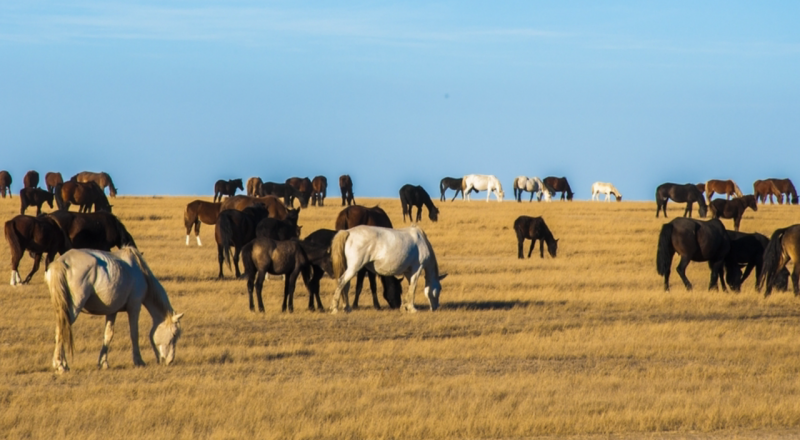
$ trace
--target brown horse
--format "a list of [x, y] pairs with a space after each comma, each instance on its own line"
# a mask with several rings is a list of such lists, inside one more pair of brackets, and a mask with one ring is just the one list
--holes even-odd
[[765, 205], [769, 198], [770, 204], [774, 204], [773, 196], [777, 198], [779, 204], [782, 204], [783, 200], [783, 195], [771, 180], [756, 180], [753, 185], [754, 193], [758, 201]]
[[25, 175], [23, 179], [23, 188], [34, 188], [38, 187], [40, 177], [38, 172], [34, 170], [29, 170]]
[[756, 199], [754, 195], [746, 195], [732, 200], [716, 199], [710, 202], [710, 209], [714, 218], [717, 219], [722, 218], [734, 220], [734, 230], [739, 232], [739, 226], [744, 212], [747, 208], [751, 208], [754, 212], [758, 210]]
[[190, 233], [193, 225], [198, 246], [202, 246], [199, 234], [201, 222], [210, 225], [215, 225], [217, 221], [222, 203], [213, 203], [200, 200], [196, 200], [186, 205], [184, 215], [184, 219], [186, 230], [186, 245], [189, 246]]
[[770, 180], [778, 189], [781, 193], [787, 195], [787, 203], [791, 202], [791, 204], [798, 204], [798, 198], [797, 193], [793, 184], [790, 179], [781, 179], [771, 178], [766, 180]]
[[66, 234], [71, 242], [73, 248], [102, 250], [103, 251], [110, 251], [112, 247], [121, 248], [125, 246], [137, 247], [135, 241], [122, 222], [113, 214], [106, 212], [82, 213], [67, 211], [56, 211], [46, 216], [55, 221]]
[[215, 182], [214, 191], [214, 195], [213, 202], [222, 201], [222, 197], [226, 195], [230, 197], [234, 196], [237, 189], [244, 190], [241, 177], [236, 179], [229, 180], [227, 181], [223, 180], [219, 180]]
[[257, 197], [252, 197], [241, 195], [230, 197], [223, 202], [220, 207], [220, 212], [228, 209], [232, 209], [241, 211], [252, 206], [264, 206], [269, 212], [270, 217], [282, 220], [286, 219], [290, 212], [283, 203], [277, 198], [273, 196]]
[[287, 179], [285, 183], [296, 189], [300, 194], [298, 198], [300, 202], [302, 208], [307, 208], [308, 204], [313, 192], [313, 185], [311, 180], [307, 177], [302, 178], [296, 177], [292, 177]]
[[11, 175], [7, 171], [3, 170], [0, 173], [0, 195], [5, 199], [7, 191], [9, 196], [11, 198], [11, 192], [10, 188], [12, 181]]
[[25, 214], [26, 209], [31, 206], [36, 206], [36, 215], [41, 214], [41, 206], [46, 202], [52, 210], [53, 204], [54, 194], [39, 188], [23, 188], [20, 192], [21, 211], [20, 214]]
[[257, 226], [261, 220], [270, 216], [268, 212], [262, 204], [246, 208], [242, 211], [230, 209], [221, 211], [215, 226], [215, 238], [218, 250], [219, 273], [218, 278], [223, 278], [223, 263], [226, 262], [231, 270], [231, 262], [230, 247], [234, 247], [233, 263], [235, 270], [235, 274], [237, 278], [241, 275], [238, 264], [242, 247], [256, 238]]
[[[730, 239], [724, 226], [717, 218], [705, 221], [679, 217], [663, 225], [659, 237], [656, 262], [657, 273], [664, 277], [664, 290], [669, 292], [669, 279], [673, 257], [676, 251], [681, 257], [676, 270], [684, 283], [687, 290], [692, 290], [692, 285], [686, 276], [685, 271], [691, 261], [708, 262], [711, 272], [709, 290], [716, 288], [723, 271], [724, 262], [730, 248]], [[726, 287], [723, 281], [722, 288], [726, 291]]]
[[736, 183], [731, 180], [716, 180], [712, 179], [712, 180], [707, 181], [705, 185], [706, 197], [709, 202], [715, 193], [720, 194], [725, 194], [727, 200], [729, 200], [732, 195], [736, 197], [742, 197], [743, 194]]
[[73, 176], [70, 180], [77, 182], [84, 183], [94, 182], [104, 191], [106, 187], [109, 189], [109, 197], [115, 198], [118, 190], [115, 186], [109, 174], [102, 172], [96, 173], [94, 172], [84, 171]]
[[321, 175], [313, 178], [312, 182], [312, 197], [311, 201], [313, 206], [324, 206], [324, 200], [327, 194], [327, 181], [326, 177]]
[[73, 181], [69, 181], [57, 186], [54, 190], [54, 195], [59, 210], [68, 210], [71, 204], [79, 205], [79, 212], [90, 212], [93, 205], [95, 212], [102, 211], [111, 212], [112, 208], [102, 188], [96, 182], [82, 183]]
[[[42, 217], [35, 217], [19, 215], [5, 223], [5, 237], [11, 253], [11, 286], [28, 283], [39, 267], [42, 255], [46, 253], [45, 270], [54, 259], [57, 253], [62, 254], [71, 248], [70, 240], [54, 220], [46, 216]], [[34, 260], [33, 268], [26, 278], [22, 280], [18, 271], [20, 261], [26, 250], [29, 251]]]
[[263, 184], [262, 178], [258, 177], [252, 177], [247, 180], [246, 189], [246, 194], [249, 196], [262, 196], [261, 192], [261, 188]]
[[353, 183], [349, 175], [346, 174], [339, 177], [339, 185], [341, 193], [342, 199], [342, 206], [348, 206], [356, 204], [353, 193]]
[[697, 183], [696, 186], [698, 190], [699, 190], [701, 194], [705, 195], [705, 183]]
[[[258, 237], [243, 246], [241, 254], [246, 277], [250, 311], [255, 312], [253, 292], [255, 286], [256, 295], [260, 312], [264, 312], [262, 293], [263, 284], [267, 274], [285, 275], [284, 297], [282, 307], [282, 312], [293, 312], [293, 300], [297, 277], [302, 274], [303, 279], [310, 298], [310, 306], [313, 306], [313, 299], [316, 293], [311, 289], [312, 261], [307, 255], [300, 241], [296, 239], [279, 241], [264, 237]], [[320, 310], [322, 307], [318, 290], [316, 296]]]
[[763, 256], [763, 273], [766, 277], [766, 285], [765, 296], [770, 295], [772, 290], [775, 286], [776, 278], [789, 261], [793, 262], [793, 270], [791, 274], [791, 278], [793, 285], [793, 291], [795, 296], [800, 295], [800, 224], [776, 230], [771, 237]]
[[556, 192], [561, 192], [560, 200], [565, 200], [565, 196], [567, 201], [572, 201], [574, 194], [571, 189], [566, 177], [559, 177], [561, 178], [551, 176], [543, 179], [543, 183], [551, 188]]
[[53, 193], [55, 188], [59, 184], [64, 184], [62, 176], [60, 172], [48, 172], [45, 177], [45, 181], [46, 187], [49, 192]]

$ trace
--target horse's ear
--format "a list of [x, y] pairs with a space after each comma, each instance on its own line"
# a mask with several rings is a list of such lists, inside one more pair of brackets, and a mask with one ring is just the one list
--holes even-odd
[[440, 281], [447, 277], [449, 275], [446, 273], [441, 275], [438, 278]]
[[173, 315], [172, 320], [173, 323], [178, 323], [180, 320], [184, 315], [183, 313], [179, 313], [181, 314]]

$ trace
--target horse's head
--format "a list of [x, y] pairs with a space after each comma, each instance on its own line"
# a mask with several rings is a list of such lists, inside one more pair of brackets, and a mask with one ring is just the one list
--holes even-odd
[[555, 258], [557, 256], [558, 240], [559, 239], [555, 239], [551, 241], [553, 242], [548, 242], [547, 245], [548, 253], [549, 253], [551, 257]]
[[424, 293], [426, 297], [429, 301], [431, 307], [431, 311], [436, 311], [439, 307], [439, 299], [441, 292], [441, 286], [440, 281], [444, 279], [448, 274], [444, 274], [439, 276], [426, 285], [424, 289]]
[[402, 278], [399, 279], [393, 276], [382, 276], [381, 280], [384, 292], [383, 293], [384, 298], [392, 309], [396, 309], [400, 307], [402, 303], [403, 286], [402, 285]]
[[743, 197], [746, 203], [746, 207], [750, 207], [753, 211], [758, 211], [757, 200], [755, 196], [756, 195], [748, 195]]
[[502, 201], [504, 197], [504, 193], [502, 189], [498, 189], [496, 193], [498, 198], [498, 201]]
[[791, 204], [797, 205], [799, 202], [798, 197], [797, 195], [793, 195], [791, 199]]
[[308, 207], [309, 197], [304, 193], [298, 191], [297, 198], [299, 200], [301, 208], [306, 208]]
[[617, 202], [621, 202], [622, 200], [622, 196], [620, 195], [616, 195], [616, 200]]
[[169, 365], [174, 361], [176, 349], [176, 344], [181, 334], [180, 320], [184, 314], [177, 314], [170, 316], [166, 319], [154, 329], [151, 335], [151, 342], [156, 353], [159, 364]]
[[430, 208], [429, 209], [429, 216], [430, 220], [434, 222], [438, 221], [439, 208], [438, 210], [438, 208], [431, 204]]
[[703, 202], [702, 199], [698, 202], [699, 207], [698, 210], [701, 218], [705, 218], [707, 214], [707, 206], [704, 201]]

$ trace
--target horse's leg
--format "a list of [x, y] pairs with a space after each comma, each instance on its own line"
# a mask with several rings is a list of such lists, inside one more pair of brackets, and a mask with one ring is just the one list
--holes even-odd
[[54, 354], [52, 362], [53, 367], [57, 370], [58, 373], [63, 373], [69, 371], [65, 353], [63, 336], [60, 327], [57, 323], [55, 331], [55, 347]]
[[[198, 246], [202, 246], [201, 240], [199, 235], [201, 224], [201, 222], [199, 218], [195, 220], [195, 233], [197, 244]], [[187, 242], [188, 240], [188, 233], [187, 235]]]
[[800, 270], [798, 267], [799, 265], [795, 263], [791, 276], [793, 287], [793, 292], [796, 298], [800, 293]]
[[367, 271], [367, 275], [370, 285], [372, 295], [373, 303], [373, 307], [377, 310], [381, 309], [378, 299], [377, 292], [377, 287], [376, 274], [370, 271]]
[[221, 279], [223, 278], [223, 262], [224, 264], [223, 250], [222, 245], [219, 244], [217, 245], [218, 249], [218, 253], [219, 271], [218, 278]]
[[413, 313], [418, 312], [414, 305], [415, 294], [417, 282], [420, 275], [422, 271], [422, 266], [420, 266], [415, 273], [412, 274], [409, 278], [409, 288], [404, 306], [405, 310]]
[[676, 269], [677, 272], [681, 278], [684, 283], [687, 290], [692, 290], [692, 284], [688, 279], [685, 274], [686, 267], [690, 264], [690, 257], [685, 256], [681, 256], [681, 259]]
[[[142, 358], [139, 345], [138, 324], [139, 316], [141, 309], [141, 304], [133, 304], [135, 305], [128, 304], [127, 310], [129, 322], [133, 356], [133, 361], [135, 366], [144, 366], [146, 365]], [[158, 360], [158, 353], [155, 347], [152, 348], [156, 351], [156, 357]]]
[[[259, 269], [256, 274], [255, 281], [255, 287], [258, 304], [258, 310], [260, 313], [264, 313], [265, 309], [262, 296], [263, 286], [266, 276], [267, 276], [266, 269]], [[254, 311], [252, 301], [252, 297], [250, 300], [251, 311]]]
[[532, 254], [532, 252], [535, 246], [536, 240], [536, 238], [532, 238], [531, 241], [531, 245], [529, 249], [528, 258], [530, 258]]
[[354, 299], [353, 306], [354, 310], [358, 308], [359, 297], [363, 287], [364, 277], [368, 271], [366, 269], [362, 269], [357, 273], [356, 280], [356, 286]]
[[734, 230], [738, 232], [739, 230], [740, 223], [742, 216], [741, 214], [734, 217]]
[[[453, 199], [452, 197], [451, 202], [453, 202], [455, 198], [456, 198], [458, 194], [461, 190], [459, 189], [457, 189], [454, 194]], [[462, 200], [463, 198], [463, 191], [462, 193]]]
[[320, 310], [323, 310], [319, 295], [320, 285], [320, 280], [325, 272], [315, 266], [311, 266], [300, 272], [309, 295], [309, 303], [308, 308], [311, 312], [315, 310], [314, 301], [315, 297]]
[[348, 293], [350, 282], [358, 273], [350, 266], [345, 272], [338, 281], [337, 287], [334, 293], [332, 301], [331, 311], [332, 315], [338, 313], [338, 308], [340, 296], [344, 297], [345, 307], [345, 312], [350, 312], [351, 308], [349, 302]]
[[233, 263], [235, 271], [235, 277], [238, 278], [241, 276], [241, 272], [240, 272], [238, 264], [241, 251], [241, 247], [237, 246], [234, 247]]
[[21, 283], [21, 278], [18, 271], [19, 265], [21, 259], [24, 254], [24, 249], [21, 249], [19, 254], [16, 254], [12, 249], [11, 268], [11, 274], [10, 285], [14, 286]]
[[416, 220], [417, 222], [421, 222], [422, 218], [422, 207], [421, 205], [417, 207], [417, 213]]
[[290, 313], [293, 313], [293, 297], [297, 279], [300, 272], [297, 268], [291, 273], [286, 276], [284, 295], [284, 299], [282, 309], [283, 312], [285, 312], [287, 307], [287, 300], [288, 302], [288, 309]]
[[247, 283], [246, 281], [248, 296], [249, 304], [249, 308], [251, 312], [255, 312], [253, 293], [255, 281], [256, 276], [259, 271], [257, 269], [256, 273], [252, 273], [249, 271], [247, 271]]
[[709, 261], [709, 266], [711, 273], [710, 279], [709, 290], [718, 290], [718, 280], [722, 282], [722, 290], [727, 291], [725, 283], [721, 275], [722, 271], [722, 267], [724, 263], [724, 260], [720, 260], [718, 261]]
[[518, 251], [518, 259], [524, 259], [523, 251], [524, 241], [524, 235], [520, 232], [522, 231], [517, 231]]
[[108, 369], [109, 365], [107, 359], [107, 355], [109, 350], [109, 346], [114, 334], [114, 326], [117, 314], [116, 312], [106, 316], [105, 325], [103, 345], [100, 354], [98, 362], [98, 367], [104, 369]]
[[540, 256], [543, 260], [544, 256], [544, 249], [545, 245], [544, 238], [540, 238], [539, 240], [540, 250]]
[[24, 281], [23, 280], [21, 284], [28, 284], [32, 278], [33, 274], [39, 269], [41, 259], [43, 254], [42, 253], [38, 253], [36, 254], [35, 254], [33, 267], [31, 271], [27, 276]]

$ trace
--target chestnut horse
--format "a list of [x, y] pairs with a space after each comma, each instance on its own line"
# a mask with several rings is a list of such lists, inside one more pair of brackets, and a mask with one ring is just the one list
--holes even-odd
[[[70, 240], [65, 233], [53, 219], [46, 216], [38, 217], [19, 215], [5, 223], [5, 236], [11, 255], [11, 278], [10, 283], [13, 287], [18, 284], [27, 284], [39, 267], [42, 255], [46, 253], [45, 268], [54, 260], [56, 253], [62, 254], [71, 248]], [[23, 281], [18, 271], [20, 261], [27, 249], [34, 259], [33, 269]]]
[[302, 178], [296, 177], [291, 177], [285, 181], [286, 184], [296, 189], [299, 193], [296, 197], [300, 200], [301, 208], [307, 208], [308, 204], [313, 192], [313, 185], [311, 180], [307, 177]]
[[10, 198], [11, 197], [10, 186], [12, 182], [11, 175], [7, 171], [3, 170], [0, 173], [0, 194], [4, 199], [6, 196], [7, 191]]
[[109, 189], [109, 197], [115, 198], [118, 190], [115, 186], [109, 174], [102, 172], [97, 173], [95, 172], [84, 171], [77, 174], [69, 180], [82, 183], [94, 182], [104, 191], [106, 187]]
[[60, 172], [47, 172], [45, 178], [45, 180], [47, 191], [53, 193], [56, 186], [60, 184], [64, 183], [62, 176]]
[[777, 198], [779, 204], [782, 204], [783, 200], [783, 195], [779, 188], [774, 184], [772, 180], [769, 179], [765, 180], [756, 180], [753, 185], [754, 190], [754, 194], [759, 202], [766, 204], [768, 198], [771, 205], [774, 204], [773, 196]]
[[791, 278], [793, 285], [793, 291], [795, 296], [800, 295], [800, 223], [786, 228], [777, 229], [771, 237], [763, 256], [763, 273], [766, 277], [766, 284], [765, 297], [770, 295], [772, 290], [775, 286], [776, 278], [789, 261], [793, 262], [793, 269], [791, 274]]
[[312, 182], [312, 197], [311, 201], [313, 206], [324, 206], [324, 200], [327, 194], [327, 181], [326, 177], [321, 175], [313, 178]]
[[353, 188], [353, 183], [349, 175], [346, 174], [339, 177], [339, 185], [341, 193], [342, 199], [342, 206], [346, 206], [355, 205], [356, 203], [354, 199]]
[[[252, 206], [264, 206], [269, 212], [269, 217], [276, 218], [282, 220], [286, 219], [290, 211], [286, 207], [278, 198], [272, 196], [258, 197], [252, 197], [241, 195], [230, 197], [223, 202], [220, 207], [220, 212], [228, 209], [232, 209], [241, 211]], [[291, 210], [299, 212], [300, 210]]]
[[[787, 195], [787, 203], [791, 202], [791, 204], [798, 204], [798, 197], [795, 188], [790, 179], [781, 179], [771, 178], [766, 180], [770, 180], [778, 189], [781, 193]], [[791, 199], [788, 198], [791, 196]]]
[[234, 196], [237, 189], [244, 190], [242, 183], [242, 178], [225, 181], [226, 180], [219, 180], [215, 183], [214, 190], [214, 195], [213, 202], [222, 201], [222, 197], [226, 195], [230, 197]]
[[717, 199], [710, 202], [709, 206], [714, 218], [717, 219], [722, 218], [734, 220], [734, 230], [739, 232], [739, 226], [744, 212], [747, 208], [751, 208], [754, 212], [758, 210], [755, 195], [746, 195], [732, 200]]
[[553, 176], [543, 179], [543, 183], [551, 188], [556, 192], [561, 192], [561, 196], [560, 199], [563, 200], [572, 201], [574, 196], [566, 177], [551, 177]]
[[41, 214], [41, 206], [46, 202], [52, 210], [53, 204], [54, 194], [39, 188], [30, 187], [20, 190], [21, 214], [25, 214], [26, 209], [31, 206], [36, 206], [36, 215]]
[[210, 225], [215, 225], [217, 221], [222, 203], [216, 203], [196, 200], [187, 204], [184, 213], [184, 219], [186, 230], [186, 245], [189, 246], [190, 233], [193, 225], [195, 232], [196, 240], [198, 246], [202, 246], [199, 234], [201, 222]]
[[84, 183], [69, 181], [57, 186], [54, 190], [54, 195], [59, 210], [68, 210], [71, 204], [79, 205], [79, 212], [90, 212], [93, 205], [95, 212], [104, 211], [111, 212], [112, 207], [109, 203], [102, 188], [94, 182]]
[[23, 179], [23, 188], [34, 188], [38, 187], [39, 181], [40, 179], [38, 171], [30, 170], [25, 175]]
[[731, 180], [716, 180], [712, 179], [712, 180], [707, 181], [705, 185], [706, 197], [709, 202], [715, 193], [721, 194], [725, 194], [727, 201], [733, 195], [736, 197], [742, 197], [743, 194], [736, 183]]

